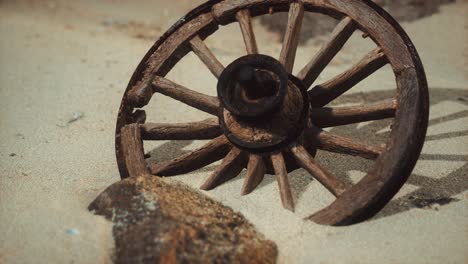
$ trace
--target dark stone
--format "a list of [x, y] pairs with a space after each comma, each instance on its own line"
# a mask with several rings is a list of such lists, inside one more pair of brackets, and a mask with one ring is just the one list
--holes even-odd
[[420, 194], [416, 196], [414, 195], [409, 196], [406, 202], [408, 205], [414, 207], [424, 209], [429, 208], [433, 205], [437, 205], [441, 206], [449, 204], [453, 202], [461, 201], [459, 199], [450, 197], [433, 197], [433, 195], [428, 195]]
[[184, 185], [176, 183], [169, 183], [162, 179], [152, 176], [141, 176], [124, 180], [110, 186], [90, 204], [89, 209], [101, 215], [114, 222], [113, 233], [115, 240], [115, 251], [114, 262], [119, 263], [275, 263], [277, 258], [277, 248], [273, 242], [265, 239], [242, 215], [223, 205]]

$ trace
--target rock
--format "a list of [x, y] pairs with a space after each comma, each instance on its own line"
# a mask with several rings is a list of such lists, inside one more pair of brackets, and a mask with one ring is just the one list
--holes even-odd
[[407, 204], [411, 207], [413, 207], [423, 209], [430, 209], [438, 211], [439, 210], [441, 206], [449, 204], [453, 202], [461, 201], [459, 199], [450, 197], [436, 197], [435, 198], [433, 194], [429, 194], [422, 193], [415, 195], [413, 195], [409, 196], [407, 200], [403, 202]]
[[82, 112], [76, 111], [78, 112], [74, 112], [68, 121], [68, 124], [72, 123], [79, 120], [80, 119], [84, 117], [84, 114]]
[[15, 136], [16, 138], [23, 139], [24, 141], [25, 137], [22, 133], [16, 133]]
[[77, 111], [70, 116], [66, 122], [63, 122], [63, 120], [60, 121], [62, 122], [55, 124], [59, 127], [64, 128], [73, 123], [83, 118], [84, 117], [84, 113]]
[[242, 215], [223, 205], [184, 185], [177, 183], [170, 183], [163, 179], [148, 175], [123, 180], [110, 186], [90, 204], [89, 209], [114, 221], [113, 233], [115, 240], [115, 263], [271, 263], [275, 263], [278, 255], [276, 246], [273, 242], [265, 239]]
[[67, 229], [66, 232], [68, 235], [79, 235], [79, 233], [80, 233], [78, 229], [72, 228], [71, 229]]

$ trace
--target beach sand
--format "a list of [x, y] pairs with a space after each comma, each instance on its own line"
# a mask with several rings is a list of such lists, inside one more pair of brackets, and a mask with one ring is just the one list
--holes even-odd
[[[114, 151], [114, 134], [117, 112], [123, 92], [136, 66], [153, 43], [166, 29], [201, 1], [178, 0], [168, 1], [125, 1], [121, 0], [91, 1], [2, 1], [0, 7], [0, 263], [111, 263], [113, 243], [111, 223], [87, 210], [89, 203], [106, 187], [119, 180]], [[466, 263], [468, 259], [468, 138], [467, 21], [468, 3], [463, 1], [441, 6], [440, 12], [424, 18], [402, 24], [417, 48], [424, 64], [431, 92], [431, 112], [428, 138], [412, 177], [393, 201], [375, 219], [348, 227], [330, 227], [318, 225], [303, 218], [332, 202], [332, 196], [302, 169], [292, 173], [290, 178], [296, 204], [296, 212], [292, 213], [282, 208], [274, 176], [267, 176], [256, 191], [246, 196], [239, 195], [245, 174], [205, 194], [240, 212], [279, 247], [279, 263]], [[167, 77], [215, 96], [216, 80], [191, 53]], [[156, 96], [148, 108], [148, 122], [173, 122], [204, 119], [205, 115], [161, 96]], [[223, 28], [206, 41], [225, 66], [245, 51], [237, 24]], [[368, 99], [390, 93], [395, 85], [390, 69], [386, 67], [347, 93], [348, 100], [357, 104], [366, 99], [361, 92], [372, 94]], [[357, 34], [319, 79], [324, 81], [348, 68], [372, 47]], [[318, 153], [318, 159], [335, 172], [359, 180], [368, 164], [355, 158]], [[157, 158], [166, 159], [199, 146], [204, 142], [153, 142], [144, 146]], [[281, 48], [276, 35], [263, 27], [255, 19], [255, 28], [261, 52], [277, 57]], [[385, 134], [386, 123], [376, 122], [336, 129], [337, 132], [366, 135]], [[316, 37], [299, 48], [295, 71], [299, 70], [319, 48], [323, 40]], [[215, 167], [211, 164], [206, 169], [173, 178], [197, 188]], [[437, 203], [428, 199], [445, 198]]]

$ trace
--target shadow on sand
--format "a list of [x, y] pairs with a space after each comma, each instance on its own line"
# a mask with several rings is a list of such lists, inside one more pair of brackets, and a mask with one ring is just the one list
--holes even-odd
[[[422, 154], [418, 160], [443, 161], [457, 161], [466, 162], [465, 165], [451, 172], [447, 176], [443, 177], [412, 174], [406, 184], [417, 185], [417, 189], [401, 197], [392, 200], [373, 220], [393, 215], [407, 211], [413, 208], [437, 209], [441, 206], [457, 201], [459, 201], [452, 197], [468, 190], [468, 155]], [[359, 158], [321, 151], [317, 152], [316, 160], [332, 173], [343, 180], [351, 182], [349, 171], [367, 172], [374, 162]], [[387, 128], [391, 125], [392, 119], [337, 127], [329, 131], [339, 135], [350, 137], [373, 144], [381, 144], [386, 142], [390, 132]], [[174, 157], [187, 153], [184, 148], [190, 145], [193, 141], [169, 141], [154, 149], [148, 153], [152, 160], [166, 160], [170, 158], [167, 153]], [[430, 92], [430, 102], [432, 106], [445, 101], [451, 101], [468, 106], [468, 91], [453, 89], [444, 89], [432, 88]], [[363, 94], [359, 93], [340, 97], [336, 104], [355, 104], [378, 101], [392, 97], [395, 90], [387, 91], [372, 92]], [[290, 173], [291, 184], [294, 188], [293, 192], [296, 200], [306, 191], [308, 185], [315, 180], [310, 177], [299, 177], [300, 170]], [[425, 142], [444, 140], [452, 138], [460, 138], [460, 144], [467, 144], [462, 137], [467, 136], [468, 131], [457, 131], [428, 136]], [[429, 120], [429, 127], [447, 122], [464, 118], [468, 116], [468, 110], [458, 112]], [[267, 176], [259, 187], [274, 183], [274, 177]], [[216, 165], [210, 165], [199, 170], [208, 173], [215, 169]]]

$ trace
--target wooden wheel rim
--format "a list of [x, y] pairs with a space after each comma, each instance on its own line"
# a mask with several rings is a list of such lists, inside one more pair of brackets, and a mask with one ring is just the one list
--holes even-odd
[[[413, 169], [423, 145], [427, 127], [429, 107], [427, 84], [424, 71], [418, 55], [409, 38], [401, 27], [389, 14], [369, 0], [351, 0], [347, 1], [333, 0], [301, 0], [306, 11], [319, 12], [338, 18], [346, 16], [352, 19], [362, 31], [367, 33], [380, 47], [391, 65], [396, 77], [397, 89], [397, 107], [393, 128], [384, 151], [376, 160], [366, 176], [358, 183], [343, 193], [329, 206], [313, 214], [310, 218], [319, 224], [334, 225], [346, 225], [362, 221], [376, 214], [398, 191], [407, 179]], [[134, 107], [128, 104], [128, 93], [136, 84], [148, 76], [148, 68], [152, 66], [148, 61], [167, 39], [185, 24], [202, 15], [215, 16], [218, 22], [214, 20], [209, 23], [216, 23], [225, 24], [233, 21], [237, 11], [248, 8], [253, 16], [262, 15], [268, 12], [271, 6], [276, 11], [288, 11], [291, 0], [274, 0], [270, 1], [252, 0], [247, 1], [229, 0], [224, 1], [212, 0], [195, 9], [179, 21], [160, 38], [145, 56], [133, 75], [127, 88], [119, 111], [116, 132], [116, 152], [120, 173], [123, 178], [128, 176], [120, 139], [122, 126], [137, 122], [138, 117], [133, 113]], [[158, 76], [165, 76], [179, 59], [171, 58], [158, 69]], [[207, 27], [198, 33], [202, 39], [217, 30]]]

